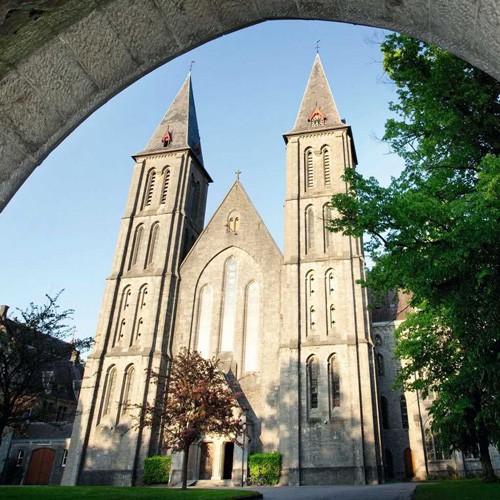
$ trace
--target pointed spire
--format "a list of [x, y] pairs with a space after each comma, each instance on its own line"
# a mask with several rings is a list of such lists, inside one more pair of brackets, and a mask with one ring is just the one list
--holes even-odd
[[175, 149], [191, 148], [200, 162], [203, 164], [203, 159], [201, 149], [201, 145], [191, 80], [191, 70], [174, 100], [143, 151], [139, 154], [167, 151]]
[[327, 79], [322, 64], [319, 54], [316, 54], [312, 68], [293, 130], [291, 132], [305, 131], [316, 128], [328, 128], [343, 125]]

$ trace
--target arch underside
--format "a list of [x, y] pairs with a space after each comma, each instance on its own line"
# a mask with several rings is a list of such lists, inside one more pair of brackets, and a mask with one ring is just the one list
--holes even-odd
[[443, 1], [413, 0], [260, 0], [103, 0], [92, 2], [79, 2], [71, 0], [48, 0], [35, 7], [35, 3], [14, 0], [0, 3], [0, 211], [33, 171], [56, 146], [90, 114], [123, 89], [160, 65], [208, 41], [229, 33], [267, 20], [290, 19], [329, 20], [384, 28], [409, 34], [447, 49], [500, 80], [500, 0], [455, 0]]

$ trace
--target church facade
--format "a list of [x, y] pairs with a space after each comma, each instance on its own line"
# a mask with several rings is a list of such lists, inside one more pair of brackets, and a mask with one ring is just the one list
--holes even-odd
[[[235, 376], [250, 406], [245, 415], [248, 431], [243, 448], [210, 435], [191, 452], [189, 477], [199, 480], [227, 480], [241, 485], [246, 473], [246, 459], [251, 452], [279, 451], [283, 457], [282, 484], [375, 484], [389, 478], [425, 476], [427, 466], [422, 419], [403, 394], [395, 394], [389, 381], [398, 370], [390, 349], [396, 317], [386, 317], [374, 325], [369, 312], [367, 292], [355, 282], [364, 276], [362, 241], [325, 230], [330, 215], [329, 202], [332, 195], [348, 189], [341, 177], [345, 168], [357, 165], [352, 129], [340, 118], [320, 58], [316, 56], [294, 127], [284, 137], [286, 144], [286, 197], [284, 205], [284, 252], [278, 248], [238, 179], [233, 185], [205, 228], [204, 224], [207, 191], [211, 178], [204, 166], [190, 75], [185, 82], [144, 150], [133, 157], [136, 163], [112, 269], [106, 287], [93, 351], [88, 359], [63, 484], [106, 484], [127, 485], [139, 483], [144, 458], [162, 452], [156, 432], [133, 427], [127, 406], [153, 400], [158, 387], [150, 383], [148, 372], [166, 370], [167, 359], [185, 345], [207, 357], [218, 356], [224, 370]], [[171, 480], [176, 481], [180, 475], [175, 459]]]

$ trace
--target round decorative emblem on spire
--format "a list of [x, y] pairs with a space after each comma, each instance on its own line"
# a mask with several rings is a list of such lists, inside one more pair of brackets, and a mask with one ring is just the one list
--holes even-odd
[[308, 121], [312, 127], [317, 127], [323, 125], [327, 119], [317, 105], [316, 107], [309, 117]]

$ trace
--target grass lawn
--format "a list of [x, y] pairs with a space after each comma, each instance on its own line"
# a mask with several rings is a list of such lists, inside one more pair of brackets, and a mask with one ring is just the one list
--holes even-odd
[[124, 498], [137, 499], [163, 499], [167, 500], [188, 499], [237, 499], [258, 493], [250, 490], [206, 489], [191, 488], [185, 491], [177, 489], [163, 488], [129, 487], [78, 487], [36, 486], [21, 486], [19, 487], [0, 487], [0, 496], [1, 500], [14, 499], [60, 500], [65, 499], [92, 499], [119, 500]]
[[496, 500], [500, 499], [500, 483], [483, 483], [478, 479], [467, 479], [463, 480], [453, 480], [431, 481], [417, 485], [415, 493], [414, 500], [445, 500], [449, 499], [456, 500], [490, 500], [488, 499]]

